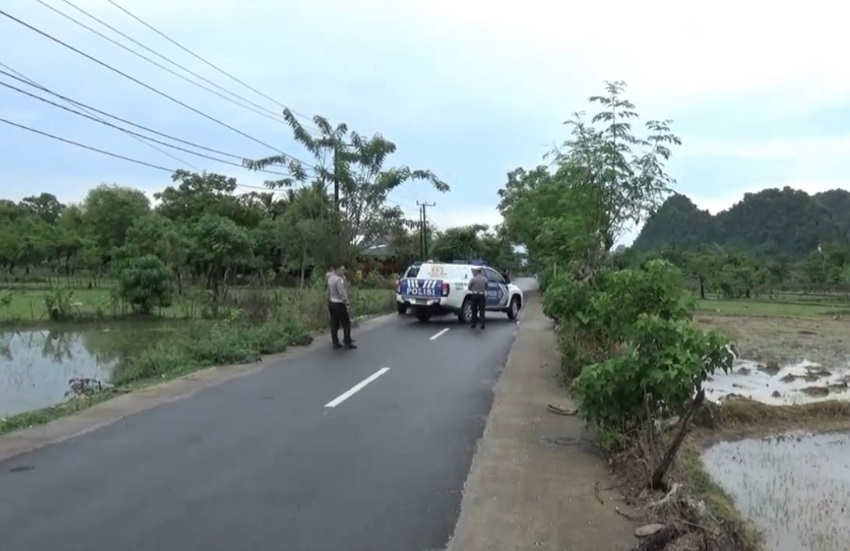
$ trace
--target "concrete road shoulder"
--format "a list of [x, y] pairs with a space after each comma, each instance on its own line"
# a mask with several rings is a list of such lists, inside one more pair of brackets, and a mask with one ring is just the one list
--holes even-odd
[[634, 543], [635, 525], [614, 510], [627, 510], [620, 497], [605, 489], [612, 486], [606, 465], [591, 443], [579, 418], [547, 412], [548, 403], [562, 404], [568, 399], [566, 390], [559, 387], [557, 377], [559, 360], [552, 325], [542, 312], [539, 296], [533, 293], [529, 298], [519, 332], [496, 390], [495, 400], [465, 486], [460, 517], [448, 549], [452, 551], [526, 551], [530, 549], [545, 551], [624, 550]]

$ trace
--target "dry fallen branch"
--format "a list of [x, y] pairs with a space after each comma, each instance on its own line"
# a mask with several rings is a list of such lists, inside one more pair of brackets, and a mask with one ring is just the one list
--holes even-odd
[[641, 519], [639, 516], [635, 515], [631, 515], [622, 511], [621, 511], [619, 507], [615, 507], [615, 512], [619, 515], [631, 521], [640, 521]]
[[647, 508], [653, 509], [668, 504], [676, 495], [682, 486], [682, 485], [678, 483], [674, 483], [666, 494], [662, 499], [652, 502], [647, 505]]
[[553, 404], [548, 404], [547, 409], [551, 412], [560, 415], [569, 416], [573, 416], [577, 414], [577, 409], [573, 408], [562, 408]]
[[663, 529], [642, 541], [636, 546], [632, 548], [632, 551], [661, 551], [670, 543], [680, 536], [683, 532], [680, 528], [674, 525], [668, 525]]
[[599, 481], [597, 480], [594, 485], [594, 492], [595, 496], [599, 503], [604, 505], [604, 500], [600, 497], [599, 492]]

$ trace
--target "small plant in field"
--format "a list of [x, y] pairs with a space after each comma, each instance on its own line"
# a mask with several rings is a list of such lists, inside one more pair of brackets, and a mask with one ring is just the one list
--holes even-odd
[[73, 291], [65, 288], [54, 288], [49, 290], [44, 296], [44, 303], [48, 316], [53, 320], [62, 320], [71, 318], [74, 314], [74, 310]]

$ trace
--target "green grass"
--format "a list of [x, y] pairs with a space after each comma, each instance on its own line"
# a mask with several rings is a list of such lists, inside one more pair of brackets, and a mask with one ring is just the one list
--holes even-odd
[[773, 302], [768, 299], [737, 299], [725, 300], [707, 299], [698, 301], [698, 311], [702, 313], [737, 316], [801, 317], [822, 317], [850, 311], [850, 304], [846, 302], [837, 300], [831, 301], [827, 300], [811, 301], [794, 300], [786, 296], [781, 296]]
[[[0, 324], [22, 325], [49, 321], [50, 317], [45, 302], [45, 296], [58, 293], [56, 289], [19, 287], [14, 289], [0, 290], [0, 298], [7, 297], [8, 302], [0, 301]], [[132, 309], [122, 301], [113, 298], [113, 287], [103, 287], [92, 289], [85, 288], [65, 290], [61, 292], [70, 292], [71, 310], [70, 321], [90, 319], [105, 319], [133, 315]], [[154, 310], [154, 314], [160, 317], [176, 319], [186, 318], [191, 319], [200, 318], [209, 307], [209, 294], [202, 289], [190, 288], [181, 295], [175, 296], [172, 305]], [[286, 305], [308, 290], [281, 287], [266, 290], [270, 300]], [[228, 293], [228, 301], [237, 302], [252, 291], [244, 288], [231, 288]], [[363, 289], [358, 292], [370, 300], [386, 296], [388, 291], [384, 289]]]

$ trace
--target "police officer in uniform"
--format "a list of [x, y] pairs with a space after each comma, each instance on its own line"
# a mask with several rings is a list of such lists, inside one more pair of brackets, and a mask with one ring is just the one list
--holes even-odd
[[488, 281], [483, 269], [476, 269], [468, 285], [468, 289], [471, 293], [472, 313], [471, 327], [474, 329], [478, 324], [480, 317], [480, 326], [482, 330], [485, 328], [485, 319], [486, 293]]
[[[346, 286], [344, 266], [338, 266], [331, 275], [327, 279], [331, 335], [334, 349], [344, 348], [349, 350], [357, 348], [351, 335], [350, 305]], [[343, 344], [340, 344], [338, 334], [340, 326], [343, 328]]]

